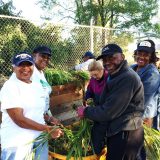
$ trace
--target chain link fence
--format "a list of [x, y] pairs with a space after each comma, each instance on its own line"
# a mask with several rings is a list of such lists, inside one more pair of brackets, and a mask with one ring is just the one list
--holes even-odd
[[52, 57], [49, 68], [50, 67], [58, 69], [67, 70], [73, 67], [82, 61], [82, 56], [86, 51], [91, 50], [97, 57], [101, 53], [101, 49], [106, 43], [113, 42], [119, 44], [123, 48], [125, 55], [126, 53], [126, 58], [133, 61], [132, 54], [135, 48], [132, 49], [131, 53], [129, 53], [128, 48], [128, 43], [132, 43], [135, 39], [135, 35], [139, 34], [129, 31], [117, 30], [110, 30], [106, 28], [91, 26], [70, 25], [66, 24], [65, 25], [55, 24], [46, 21], [40, 22], [31, 22], [27, 20], [15, 17], [0, 16], [0, 68], [1, 80], [4, 76], [8, 76], [12, 73], [11, 63], [11, 59], [13, 55], [21, 51], [27, 51], [32, 54], [32, 50], [38, 45], [46, 45], [51, 48], [52, 52]]

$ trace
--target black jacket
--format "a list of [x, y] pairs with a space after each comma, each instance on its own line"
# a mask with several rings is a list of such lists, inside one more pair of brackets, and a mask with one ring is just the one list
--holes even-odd
[[135, 71], [134, 71], [128, 66], [126, 61], [123, 61], [122, 63], [117, 70], [117, 72], [112, 75], [110, 75], [103, 92], [100, 98], [100, 105], [95, 107], [87, 107], [84, 112], [85, 117], [86, 117], [94, 121], [100, 122], [102, 124], [106, 124], [107, 128], [106, 126], [107, 135], [110, 136], [114, 135], [119, 132], [123, 130], [133, 130], [137, 129], [142, 126], [142, 117], [144, 110], [144, 94], [143, 86], [139, 77]]

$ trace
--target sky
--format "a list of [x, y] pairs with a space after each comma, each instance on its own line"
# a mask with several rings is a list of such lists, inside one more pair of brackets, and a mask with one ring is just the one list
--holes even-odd
[[[18, 13], [18, 11], [23, 11], [21, 12], [21, 16], [28, 20], [35, 21], [42, 21], [41, 16], [45, 15], [45, 12], [41, 9], [40, 4], [36, 4], [38, 3], [38, 0], [12, 0], [14, 8], [15, 7]], [[62, 19], [57, 17], [58, 18], [54, 19], [54, 23], [66, 23], [66, 21], [66, 20], [65, 20], [59, 21]], [[57, 7], [55, 7], [54, 10], [55, 13], [58, 12], [59, 8]], [[67, 20], [67, 22], [70, 22], [68, 23], [73, 24], [73, 21], [71, 20]], [[8, 2], [10, 0], [3, 0], [4, 2]], [[68, 15], [67, 11], [66, 14]], [[72, 0], [70, 0], [71, 3]]]
[[[40, 20], [40, 16], [44, 13], [43, 12], [39, 5], [36, 5], [37, 1], [38, 0], [13, 0], [13, 6], [16, 7], [16, 10], [19, 11], [21, 10], [22, 11], [21, 16], [29, 20], [34, 20], [32, 21], [36, 20], [36, 21]], [[6, 2], [9, 0], [4, 0], [4, 2]]]
[[[16, 7], [17, 11], [21, 11], [20, 10], [22, 11], [21, 16], [29, 20], [37, 21], [41, 20], [40, 15], [41, 17], [44, 13], [42, 9], [41, 10], [40, 5], [37, 4], [38, 0], [12, 0], [13, 2], [13, 6]], [[152, 21], [154, 22], [157, 21], [155, 22], [160, 22], [160, 10], [159, 13], [157, 17], [154, 17]], [[2, 0], [5, 2], [10, 1], [8, 0]]]
[[[41, 21], [42, 19], [40, 17], [45, 14], [44, 13], [43, 11], [37, 3], [38, 0], [12, 0], [13, 2], [13, 6], [16, 7], [17, 12], [20, 11], [22, 11], [21, 16], [29, 20], [34, 21]], [[156, 16], [153, 21], [160, 22], [160, 10], [157, 18]], [[132, 49], [134, 44], [134, 48], [136, 44], [134, 43], [132, 44], [130, 44], [132, 45], [128, 47]], [[58, 19], [54, 19], [54, 22], [57, 23], [59, 22]], [[6, 2], [9, 0], [4, 0], [2, 1]], [[158, 49], [160, 49], [160, 44], [159, 44]], [[159, 39], [158, 42], [159, 43]], [[73, 25], [73, 22], [72, 23]]]

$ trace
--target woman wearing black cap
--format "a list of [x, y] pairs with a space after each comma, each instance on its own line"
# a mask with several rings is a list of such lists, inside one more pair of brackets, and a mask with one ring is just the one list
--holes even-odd
[[33, 51], [33, 54], [35, 63], [34, 70], [32, 77], [33, 81], [34, 81], [40, 84], [43, 89], [46, 96], [46, 108], [45, 112], [44, 117], [46, 121], [46, 122], [50, 124], [51, 122], [55, 124], [59, 124], [59, 121], [55, 118], [52, 115], [49, 110], [49, 97], [52, 91], [52, 89], [50, 85], [48, 83], [44, 75], [44, 70], [48, 65], [51, 58], [51, 49], [46, 46], [42, 45], [39, 45], [41, 46], [37, 46]]
[[131, 66], [136, 72], [137, 72], [140, 77], [144, 87], [145, 104], [145, 110], [143, 118], [144, 118], [144, 121], [148, 126], [153, 127], [153, 118], [156, 116], [157, 112], [157, 103], [158, 93], [158, 89], [160, 82], [160, 77], [159, 72], [156, 66], [155, 66], [157, 59], [156, 53], [155, 50], [155, 45], [153, 41], [151, 40], [147, 40], [140, 42], [137, 46], [137, 48], [134, 54], [135, 61], [138, 63]]
[[31, 159], [26, 156], [32, 155], [31, 151], [35, 150], [35, 159], [44, 160], [48, 160], [48, 147], [47, 143], [43, 144], [39, 141], [34, 141], [34, 139], [38, 137], [43, 131], [47, 132], [51, 132], [52, 138], [58, 138], [63, 132], [59, 129], [52, 131], [52, 127], [45, 124], [43, 114], [45, 110], [45, 99], [44, 92], [38, 83], [33, 82], [31, 78], [33, 73], [34, 63], [33, 57], [29, 53], [23, 52], [14, 56], [12, 63], [13, 69], [15, 74], [5, 82], [0, 92], [1, 107], [3, 114], [2, 114], [1, 137], [2, 150], [1, 155], [1, 160], [18, 160]]
[[[153, 120], [155, 120], [157, 115], [158, 108], [157, 104], [158, 100], [158, 90], [160, 82], [160, 77], [159, 72], [155, 64], [156, 64], [157, 60], [155, 49], [155, 43], [151, 40], [146, 40], [139, 43], [138, 42], [137, 48], [134, 53], [134, 58], [137, 63], [131, 66], [137, 73], [140, 77], [144, 87], [144, 100], [145, 98], [144, 105], [145, 109], [143, 117], [143, 120], [146, 125], [157, 129], [157, 125], [154, 125]], [[141, 152], [141, 156], [142, 160], [144, 160], [146, 159], [146, 155], [143, 147]]]

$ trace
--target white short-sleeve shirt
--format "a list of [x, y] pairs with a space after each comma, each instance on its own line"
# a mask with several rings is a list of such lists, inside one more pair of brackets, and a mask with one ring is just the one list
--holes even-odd
[[23, 82], [19, 80], [15, 77], [16, 78], [11, 78], [7, 81], [4, 84], [0, 92], [1, 102], [1, 111], [3, 112], [1, 128], [1, 143], [2, 149], [4, 148], [13, 147], [17, 147], [29, 143], [38, 136], [40, 135], [41, 131], [37, 131], [29, 129], [26, 129], [22, 128], [15, 124], [8, 114], [6, 110], [6, 109], [15, 108], [20, 107], [18, 108], [23, 108], [23, 112], [24, 116], [42, 124], [45, 124], [43, 116], [44, 111], [46, 106], [45, 105], [45, 95], [42, 89], [37, 83], [33, 82], [29, 84]]
[[[47, 112], [49, 108], [49, 104], [50, 100], [48, 99], [50, 99], [49, 95], [51, 94], [52, 89], [48, 82], [47, 81], [44, 75], [43, 71], [39, 71], [34, 65], [34, 70], [31, 78], [33, 82], [34, 82], [40, 85], [42, 88], [46, 97], [45, 102], [46, 102], [45, 107], [46, 105], [45, 110], [45, 112]], [[13, 73], [10, 78], [13, 79], [17, 78], [16, 77], [15, 73]]]
[[49, 108], [50, 97], [49, 96], [51, 93], [52, 89], [48, 82], [47, 81], [42, 70], [41, 73], [34, 65], [34, 70], [33, 74], [31, 78], [33, 81], [40, 84], [46, 96], [45, 103], [46, 101], [46, 105], [45, 112], [47, 112]]

